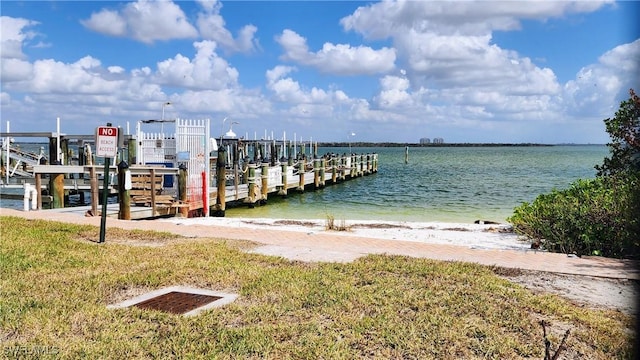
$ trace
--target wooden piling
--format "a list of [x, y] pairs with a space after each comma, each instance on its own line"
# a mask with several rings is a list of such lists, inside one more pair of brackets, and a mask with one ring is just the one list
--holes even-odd
[[64, 174], [58, 173], [60, 174], [51, 174], [50, 180], [50, 184], [49, 184], [53, 198], [53, 208], [64, 208], [64, 197], [65, 193], [64, 186]]
[[222, 146], [220, 146], [218, 152], [218, 156], [216, 164], [217, 197], [216, 200], [216, 210], [213, 216], [224, 217], [226, 208], [226, 159], [225, 148]]
[[36, 172], [35, 177], [35, 185], [37, 192], [37, 210], [42, 210], [42, 189], [41, 174]]
[[268, 194], [268, 177], [269, 163], [267, 162], [263, 162], [262, 165], [261, 172], [262, 188], [262, 192], [260, 201], [263, 205], [267, 202]]
[[57, 145], [57, 138], [55, 137], [50, 137], [49, 140], [49, 163], [53, 165], [58, 164], [58, 160]]
[[332, 173], [332, 182], [333, 184], [337, 183], [337, 176], [338, 172], [337, 159], [335, 156], [332, 156], [330, 161]]
[[179, 208], [179, 212], [182, 217], [188, 217], [189, 208], [187, 206], [183, 206], [187, 203], [187, 181], [188, 175], [187, 166], [184, 164], [179, 165], [178, 186], [178, 198], [182, 206]]
[[126, 188], [126, 180], [128, 169], [128, 164], [122, 160], [118, 165], [118, 185], [119, 207], [118, 219], [127, 220], [131, 220], [131, 211], [130, 204], [131, 198], [130, 194], [129, 189]]
[[137, 163], [136, 144], [136, 140], [129, 138], [127, 145], [128, 147], [128, 163], [131, 164], [135, 164]]
[[299, 186], [295, 189], [300, 192], [304, 192], [305, 183], [304, 181], [306, 169], [306, 156], [303, 155], [299, 161], [298, 166]]
[[[151, 194], [151, 198], [152, 216], [155, 217], [157, 213], [156, 212], [156, 180], [155, 182], [156, 177], [155, 173], [155, 169], [152, 168], [150, 171], [151, 182], [150, 187]], [[103, 191], [107, 191], [106, 187]]]
[[248, 174], [247, 178], [248, 184], [248, 203], [250, 208], [253, 208], [256, 201], [257, 194], [258, 196], [257, 188], [257, 184], [256, 173], [257, 165], [251, 162], [248, 166]]
[[91, 198], [91, 216], [97, 216], [98, 202], [99, 196], [98, 181], [95, 166], [90, 167], [90, 176]]
[[285, 197], [287, 196], [287, 178], [288, 164], [283, 157], [281, 164], [282, 176], [281, 174], [282, 182], [282, 186], [278, 193], [278, 195]]
[[324, 187], [325, 185], [325, 177], [326, 165], [327, 161], [325, 157], [322, 157], [320, 160], [320, 172], [319, 170], [320, 183], [321, 187]]
[[319, 187], [320, 189], [320, 182], [319, 178], [321, 161], [317, 158], [314, 158], [313, 161], [314, 181], [314, 188], [318, 189]]

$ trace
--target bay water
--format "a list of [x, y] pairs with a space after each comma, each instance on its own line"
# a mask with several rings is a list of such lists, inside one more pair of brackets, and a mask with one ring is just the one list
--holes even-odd
[[[378, 173], [329, 186], [319, 190], [291, 194], [285, 199], [271, 195], [266, 206], [227, 208], [226, 217], [239, 217], [305, 219], [366, 220], [469, 223], [478, 220], [505, 222], [513, 213], [513, 209], [524, 202], [531, 202], [540, 194], [556, 189], [566, 188], [576, 180], [596, 177], [595, 165], [601, 164], [609, 149], [603, 145], [557, 145], [549, 146], [415, 147], [409, 147], [408, 162], [405, 164], [405, 147], [352, 148], [355, 153], [377, 153], [379, 157]], [[347, 148], [319, 148], [318, 153], [332, 152], [340, 154], [348, 152]]]
[[[513, 209], [524, 202], [531, 202], [539, 195], [555, 189], [564, 189], [578, 179], [594, 178], [596, 173], [594, 165], [601, 164], [609, 149], [603, 145], [556, 145], [551, 146], [481, 146], [459, 147], [410, 147], [406, 164], [404, 147], [353, 147], [352, 151], [360, 154], [377, 153], [379, 157], [378, 172], [334, 185], [330, 185], [318, 190], [310, 190], [300, 193], [290, 190], [286, 199], [271, 193], [266, 204], [249, 208], [245, 205], [227, 207], [226, 217], [289, 219], [308, 219], [365, 220], [427, 222], [447, 222], [470, 223], [476, 220], [504, 222], [513, 214]], [[349, 148], [318, 148], [318, 153], [349, 153]], [[2, 200], [0, 206], [22, 209], [22, 201]]]

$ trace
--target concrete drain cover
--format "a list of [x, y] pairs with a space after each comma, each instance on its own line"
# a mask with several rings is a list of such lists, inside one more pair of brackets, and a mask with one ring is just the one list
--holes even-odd
[[194, 315], [204, 310], [225, 305], [233, 301], [237, 298], [237, 294], [232, 294], [217, 292], [209, 290], [180, 287], [169, 287], [142, 295], [118, 304], [108, 306], [108, 308], [122, 308], [134, 306], [139, 308], [162, 311], [177, 314], [182, 314], [187, 316]]

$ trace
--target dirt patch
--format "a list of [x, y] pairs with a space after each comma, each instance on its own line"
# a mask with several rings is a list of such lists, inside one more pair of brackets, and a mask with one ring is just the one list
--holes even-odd
[[617, 279], [541, 272], [516, 269], [494, 268], [496, 274], [508, 280], [518, 284], [536, 293], [552, 293], [570, 300], [577, 305], [592, 308], [614, 309], [629, 315], [637, 315], [637, 304], [636, 300], [640, 294], [640, 284], [637, 280]]

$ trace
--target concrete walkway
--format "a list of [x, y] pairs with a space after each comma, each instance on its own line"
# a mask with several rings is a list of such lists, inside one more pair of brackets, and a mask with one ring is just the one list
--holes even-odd
[[[535, 250], [486, 250], [452, 245], [434, 244], [397, 240], [386, 240], [342, 235], [338, 232], [304, 232], [202, 225], [181, 225], [168, 222], [150, 220], [128, 221], [107, 218], [107, 227], [116, 227], [126, 229], [140, 229], [164, 231], [191, 237], [212, 237], [230, 239], [249, 240], [260, 244], [250, 252], [284, 257], [290, 259], [304, 261], [326, 261], [347, 262], [368, 254], [382, 254], [401, 255], [447, 261], [461, 261], [509, 268], [618, 279], [640, 279], [637, 263], [632, 261], [595, 257], [571, 257], [564, 254], [549, 253]], [[16, 216], [31, 219], [38, 219], [95, 225], [100, 227], [100, 217], [85, 217], [76, 212], [57, 212], [52, 210], [34, 211], [27, 212], [16, 210], [0, 208], [0, 216]]]

